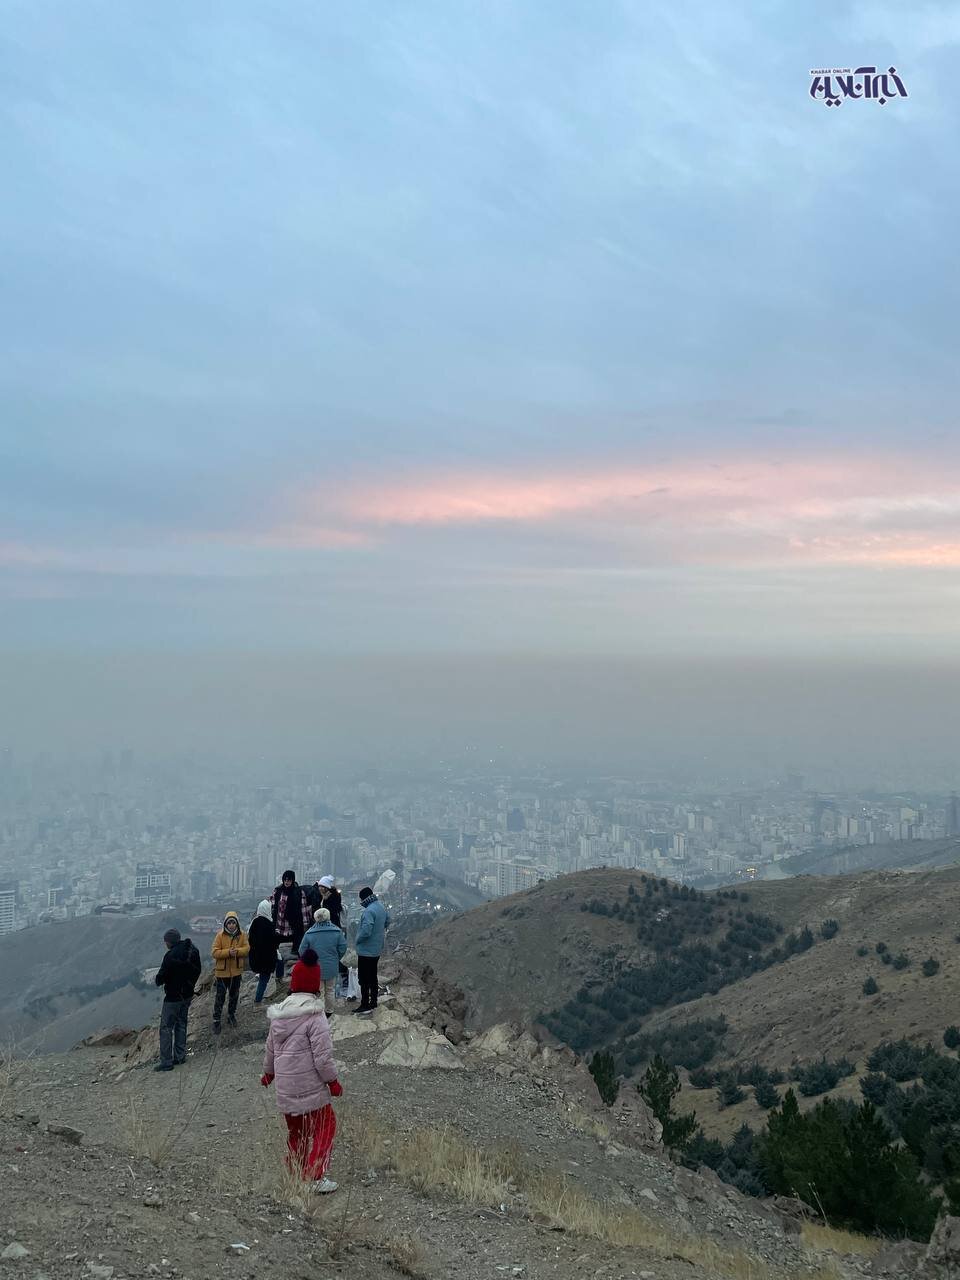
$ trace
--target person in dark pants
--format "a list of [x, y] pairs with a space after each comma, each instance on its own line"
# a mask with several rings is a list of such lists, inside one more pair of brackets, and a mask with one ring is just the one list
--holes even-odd
[[226, 913], [222, 930], [215, 937], [212, 948], [216, 979], [213, 1018], [213, 1034], [220, 1034], [222, 1011], [225, 1000], [229, 997], [228, 1010], [228, 1025], [236, 1027], [236, 1014], [242, 977], [249, 952], [249, 941], [242, 929], [236, 912], [231, 911]]
[[255, 916], [248, 930], [250, 969], [259, 976], [253, 1003], [262, 1003], [271, 975], [275, 975], [278, 986], [283, 976], [283, 962], [278, 955], [277, 938], [272, 918], [271, 903], [265, 898], [259, 905]]
[[357, 969], [361, 992], [361, 1002], [353, 1014], [369, 1014], [377, 1007], [378, 993], [378, 962], [384, 946], [386, 929], [390, 926], [390, 915], [370, 887], [364, 887], [358, 892], [363, 911], [355, 942], [358, 964]]
[[202, 968], [199, 952], [189, 938], [182, 939], [178, 930], [171, 928], [164, 933], [164, 942], [167, 949], [155, 978], [156, 986], [164, 986], [164, 999], [161, 1010], [160, 1027], [160, 1061], [155, 1071], [170, 1071], [186, 1061], [187, 1030], [189, 1009]]

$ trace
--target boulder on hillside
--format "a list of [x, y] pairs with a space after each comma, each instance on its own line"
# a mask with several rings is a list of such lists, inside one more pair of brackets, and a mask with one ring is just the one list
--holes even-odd
[[496, 1058], [512, 1056], [512, 1046], [520, 1032], [520, 1028], [508, 1023], [499, 1023], [476, 1035], [470, 1046], [471, 1052], [483, 1057]]
[[331, 1035], [335, 1046], [342, 1041], [381, 1031], [392, 1030], [409, 1025], [409, 1020], [401, 1011], [389, 1006], [379, 1006], [370, 1017], [355, 1017], [344, 1014], [334, 1014], [331, 1023]]
[[876, 1255], [870, 1260], [869, 1275], [886, 1280], [901, 1280], [905, 1277], [918, 1277], [923, 1274], [923, 1246], [913, 1241], [906, 1240], [889, 1243]]
[[557, 1090], [562, 1100], [616, 1126], [618, 1141], [628, 1146], [652, 1149], [661, 1148], [662, 1126], [636, 1091], [623, 1091], [612, 1109], [608, 1110], [600, 1101], [593, 1079], [584, 1063], [568, 1047], [540, 1043], [528, 1030], [516, 1024], [500, 1023], [476, 1034], [469, 1044], [468, 1052], [471, 1057], [498, 1061], [497, 1070], [508, 1067], [546, 1082]]
[[953, 1280], [960, 1277], [960, 1217], [944, 1214], [938, 1220], [924, 1256], [925, 1275], [945, 1280]]
[[113, 1027], [114, 1028], [100, 1030], [82, 1039], [75, 1047], [79, 1049], [131, 1045], [136, 1041], [139, 1033], [131, 1028]]
[[449, 1042], [439, 1034], [422, 1025], [412, 1024], [392, 1031], [377, 1060], [378, 1065], [415, 1069], [462, 1069], [464, 1065]]
[[763, 1203], [785, 1217], [801, 1221], [822, 1221], [822, 1215], [819, 1211], [797, 1197], [791, 1197], [780, 1195], [774, 1195], [764, 1199]]
[[622, 1089], [610, 1112], [612, 1118], [617, 1128], [618, 1137], [632, 1146], [648, 1148], [661, 1148], [662, 1142], [663, 1126], [643, 1100], [637, 1089]]

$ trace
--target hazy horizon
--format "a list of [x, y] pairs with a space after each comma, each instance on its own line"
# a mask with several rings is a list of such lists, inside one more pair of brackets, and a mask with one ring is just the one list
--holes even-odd
[[794, 770], [812, 775], [821, 787], [832, 778], [843, 784], [950, 790], [960, 784], [960, 729], [951, 711], [956, 699], [960, 664], [931, 663], [638, 660], [520, 656], [329, 658], [290, 655], [282, 662], [253, 655], [116, 655], [81, 659], [75, 655], [5, 657], [0, 663], [1, 747], [79, 756], [105, 748], [129, 747], [150, 755], [206, 753], [243, 761], [330, 763], [350, 767], [394, 761], [398, 767], [493, 761], [508, 771], [538, 763], [603, 773], [621, 771], [661, 778], [681, 774], [774, 779]]

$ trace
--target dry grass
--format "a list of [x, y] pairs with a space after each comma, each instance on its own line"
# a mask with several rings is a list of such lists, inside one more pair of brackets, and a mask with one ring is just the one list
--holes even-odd
[[12, 1038], [0, 1044], [0, 1113], [5, 1112], [9, 1103], [11, 1103], [18, 1083], [24, 1074], [29, 1063], [35, 1055], [35, 1050], [25, 1054], [18, 1053], [16, 1042]]
[[171, 1107], [169, 1098], [160, 1107], [159, 1096], [153, 1093], [141, 1098], [129, 1091], [121, 1125], [121, 1136], [131, 1151], [151, 1161], [159, 1167], [166, 1163], [175, 1152], [184, 1136], [193, 1124], [204, 1102], [215, 1094], [222, 1072], [218, 1053], [211, 1055], [209, 1067], [203, 1076], [198, 1077], [178, 1071], [176, 1076], [177, 1090], [175, 1104]]
[[387, 1131], [379, 1124], [361, 1122], [357, 1127], [356, 1150], [361, 1164], [394, 1171], [414, 1190], [423, 1193], [442, 1191], [463, 1202], [483, 1206], [498, 1206], [515, 1192], [515, 1161], [505, 1152], [484, 1150], [467, 1144], [462, 1135], [448, 1126], [435, 1129], [421, 1129], [402, 1135]]
[[[661, 1258], [685, 1261], [723, 1280], [772, 1280], [785, 1274], [744, 1252], [727, 1250], [707, 1240], [678, 1235], [631, 1206], [612, 1207], [579, 1189], [567, 1176], [531, 1169], [517, 1151], [509, 1149], [482, 1150], [449, 1126], [401, 1134], [362, 1121], [356, 1125], [357, 1157], [360, 1164], [393, 1171], [417, 1193], [443, 1192], [465, 1203], [493, 1207], [518, 1198], [529, 1215], [541, 1217], [578, 1238], [593, 1240], [616, 1247], [642, 1249]], [[839, 1280], [839, 1272], [829, 1263], [812, 1280]]]
[[149, 1160], [159, 1167], [162, 1164], [167, 1151], [168, 1127], [146, 1114], [141, 1101], [131, 1095], [125, 1100], [120, 1127], [124, 1145], [132, 1152]]
[[571, 1128], [579, 1132], [592, 1136], [601, 1141], [609, 1141], [611, 1134], [609, 1126], [601, 1119], [575, 1107], [571, 1107], [564, 1117]]
[[840, 1254], [853, 1254], [869, 1258], [874, 1256], [883, 1248], [884, 1241], [874, 1237], [870, 1237], [825, 1225], [804, 1223], [801, 1233], [801, 1240], [804, 1245], [817, 1252], [828, 1250]]
[[384, 1252], [390, 1264], [399, 1274], [409, 1277], [413, 1280], [422, 1280], [428, 1274], [425, 1268], [425, 1252], [415, 1238], [407, 1234], [383, 1241]]
[[259, 1194], [267, 1195], [285, 1207], [309, 1219], [325, 1218], [331, 1201], [314, 1193], [311, 1182], [305, 1181], [287, 1166], [286, 1130], [276, 1112], [264, 1115], [246, 1141], [238, 1148], [228, 1166], [217, 1165], [212, 1185], [218, 1194], [248, 1196]]

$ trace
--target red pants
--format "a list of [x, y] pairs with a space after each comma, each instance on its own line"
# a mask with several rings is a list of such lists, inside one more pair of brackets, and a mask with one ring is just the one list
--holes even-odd
[[336, 1119], [333, 1107], [328, 1105], [320, 1109], [301, 1115], [284, 1114], [284, 1118], [287, 1124], [289, 1153], [287, 1157], [288, 1168], [307, 1181], [319, 1181], [325, 1176], [329, 1166], [336, 1130]]

